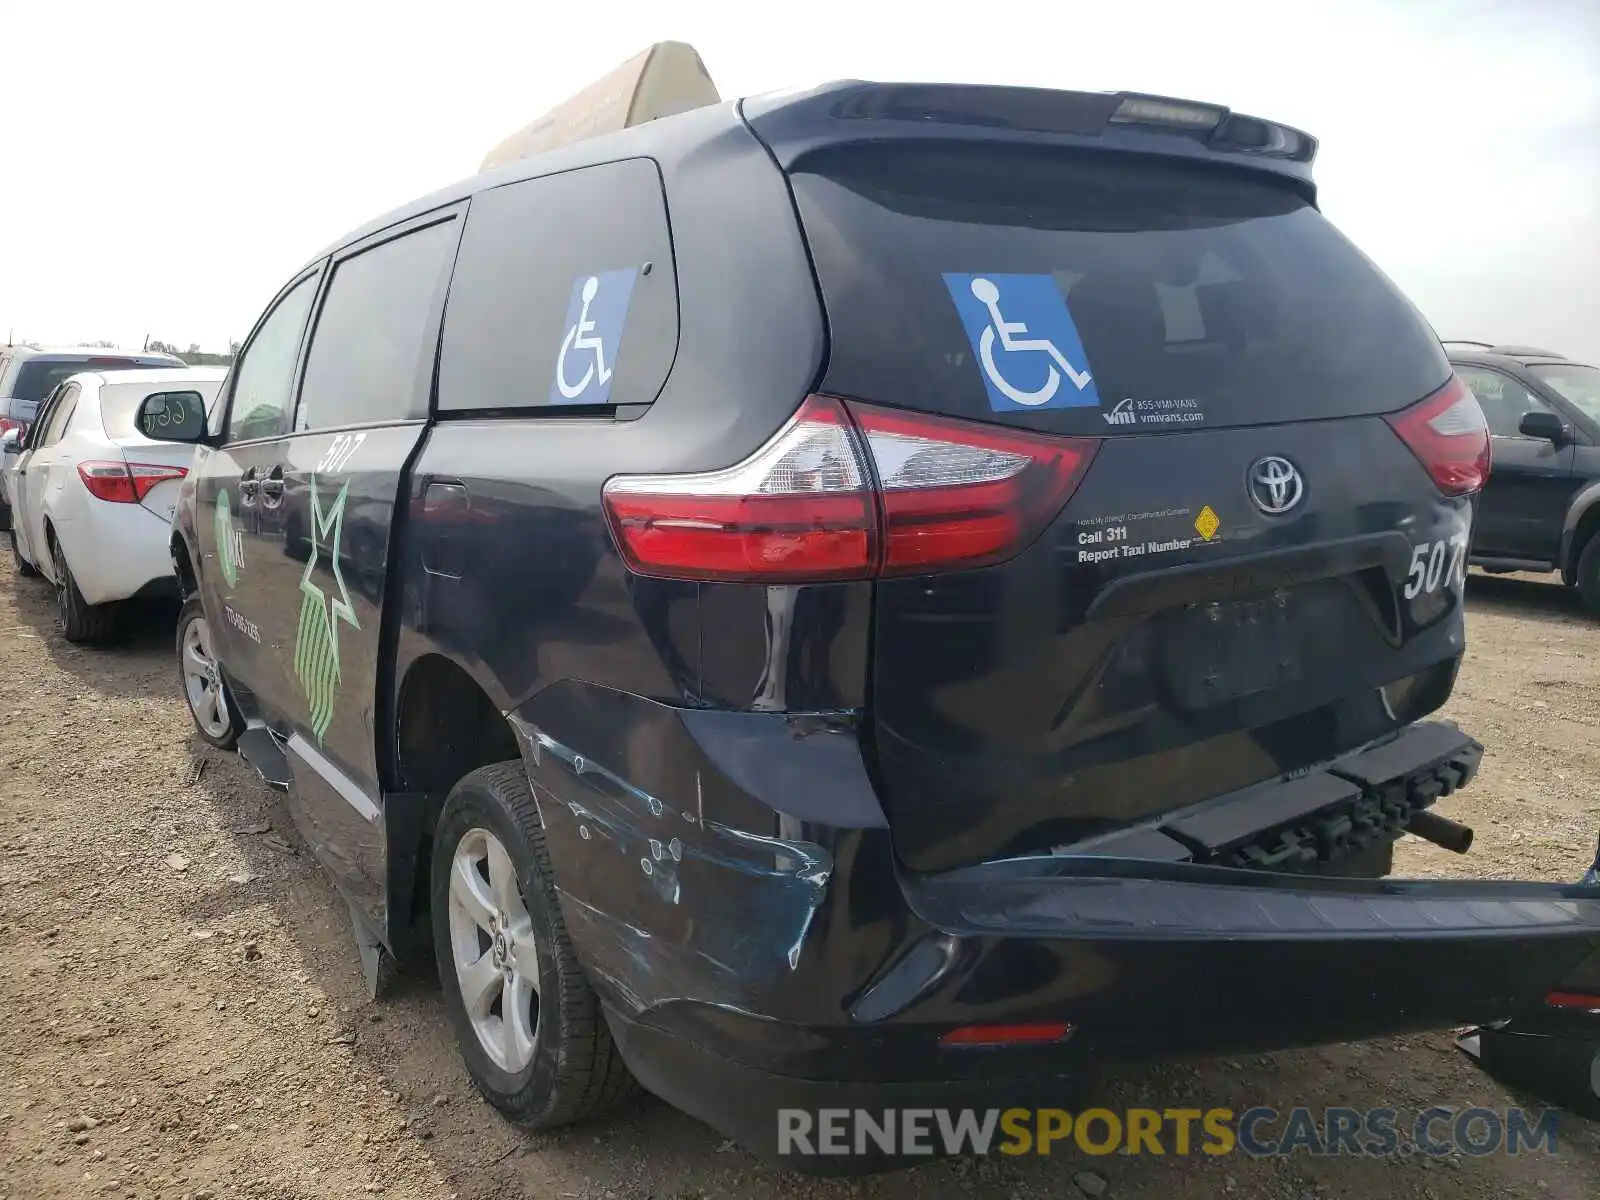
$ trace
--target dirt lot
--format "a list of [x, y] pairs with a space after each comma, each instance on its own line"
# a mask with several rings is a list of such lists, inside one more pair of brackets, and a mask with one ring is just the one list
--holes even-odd
[[[472, 1095], [450, 1042], [435, 984], [415, 979], [377, 1007], [366, 1002], [342, 904], [309, 860], [279, 803], [236, 758], [206, 751], [193, 738], [177, 692], [166, 619], [158, 616], [124, 648], [88, 653], [59, 639], [47, 588], [0, 567], [0, 1094], [0, 1200], [75, 1196], [178, 1197], [540, 1197], [552, 1200], [709, 1200], [710, 1196], [1036, 1199], [1077, 1195], [1318, 1199], [1347, 1196], [1594, 1198], [1600, 1178], [1600, 1127], [1564, 1116], [1558, 1153], [1445, 1161], [1408, 1160], [1084, 1157], [946, 1163], [853, 1183], [804, 1179], [763, 1167], [698, 1123], [644, 1099], [610, 1125], [531, 1139], [506, 1125]], [[1448, 809], [1477, 828], [1479, 843], [1466, 861], [1408, 839], [1403, 869], [1415, 875], [1470, 872], [1572, 880], [1585, 868], [1600, 821], [1600, 632], [1565, 595], [1537, 581], [1473, 578], [1470, 655], [1450, 713], [1491, 747], [1481, 778]], [[1412, 1114], [1432, 1104], [1505, 1106], [1519, 1101], [1469, 1065], [1444, 1033], [1233, 1061], [1117, 1070], [1095, 1084], [1108, 1106], [1387, 1106]]]

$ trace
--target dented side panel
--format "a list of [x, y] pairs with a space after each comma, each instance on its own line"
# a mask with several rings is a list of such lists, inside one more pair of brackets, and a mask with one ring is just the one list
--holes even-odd
[[[565, 920], [579, 957], [610, 1001], [633, 1014], [669, 1001], [690, 1000], [797, 1021], [835, 1022], [843, 1019], [843, 997], [870, 978], [898, 938], [893, 914], [905, 912], [892, 870], [851, 875], [851, 891], [841, 892], [834, 879], [842, 859], [848, 868], [868, 832], [886, 842], [884, 819], [863, 768], [853, 714], [714, 713], [671, 706], [571, 680], [553, 687], [511, 715], [543, 819]], [[767, 788], [756, 794], [747, 766], [759, 758], [771, 767], [762, 778], [782, 780], [784, 758], [797, 754], [827, 769], [806, 773], [807, 794], [784, 797]], [[878, 902], [862, 903], [861, 889], [884, 891]], [[851, 962], [829, 960], [847, 945]], [[817, 789], [818, 779], [832, 779], [833, 788]], [[848, 928], [853, 938], [824, 936]]]

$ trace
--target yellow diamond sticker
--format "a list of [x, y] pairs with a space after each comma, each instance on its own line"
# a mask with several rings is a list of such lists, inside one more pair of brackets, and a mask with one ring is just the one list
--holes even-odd
[[1201, 537], [1207, 541], [1212, 539], [1220, 526], [1220, 519], [1210, 506], [1206, 505], [1201, 509], [1194, 522], [1194, 527]]

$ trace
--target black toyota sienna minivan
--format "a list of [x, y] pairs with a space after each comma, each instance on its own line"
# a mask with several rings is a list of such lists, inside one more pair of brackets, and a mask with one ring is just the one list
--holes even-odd
[[1483, 748], [1434, 714], [1448, 698], [1463, 655], [1463, 585], [1473, 499], [1491, 467], [1485, 421], [1423, 318], [1318, 211], [1309, 135], [1223, 108], [1142, 95], [847, 82], [691, 111], [499, 168], [378, 219], [290, 277], [249, 337], [210, 418], [174, 524], [181, 676], [201, 736], [245, 755], [274, 785], [350, 902], [365, 940], [402, 960], [433, 959], [471, 1078], [509, 1117], [543, 1128], [598, 1114], [638, 1083], [757, 1150], [778, 1150], [779, 1108], [1009, 1105], [1055, 1095], [1088, 1059], [1281, 1047], [1508, 1017], [1562, 985], [1600, 987], [1600, 887], [1390, 879], [1393, 845], [1405, 831], [1465, 851], [1471, 832], [1438, 810], [1475, 773]]

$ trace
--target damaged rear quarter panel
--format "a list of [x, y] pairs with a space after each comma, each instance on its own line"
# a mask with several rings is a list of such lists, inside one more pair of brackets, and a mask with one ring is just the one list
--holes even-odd
[[[863, 852], [863, 839], [888, 859], [886, 824], [862, 765], [853, 716], [846, 714], [779, 714], [681, 709], [594, 685], [567, 680], [549, 688], [510, 715], [541, 813], [563, 916], [579, 959], [606, 999], [632, 1013], [684, 998], [788, 1020], [836, 1019], [844, 999], [878, 968], [897, 938], [894, 918], [884, 919], [878, 936], [852, 939], [855, 962], [820, 962], [816, 934], [843, 920], [859, 930], [897, 907], [839, 894], [834, 874]], [[893, 888], [893, 871], [866, 873]]]

